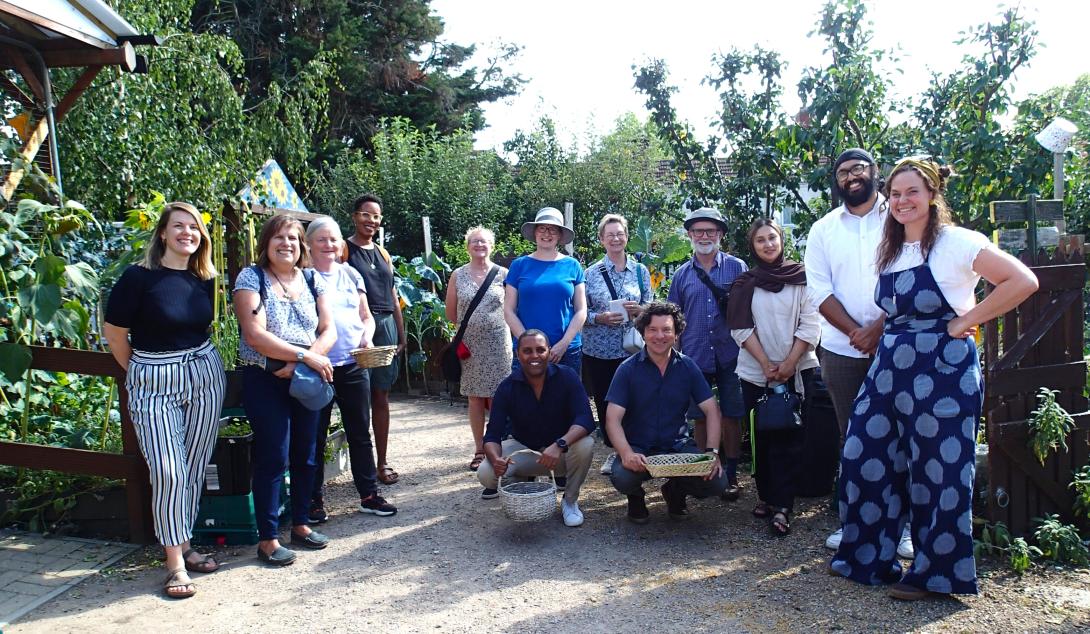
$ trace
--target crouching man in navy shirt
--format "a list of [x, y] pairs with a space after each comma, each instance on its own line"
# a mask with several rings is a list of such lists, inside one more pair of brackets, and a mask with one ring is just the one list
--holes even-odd
[[[635, 326], [644, 338], [645, 348], [620, 364], [608, 391], [605, 429], [620, 459], [612, 466], [611, 481], [615, 488], [628, 497], [627, 519], [639, 525], [649, 520], [642, 483], [651, 478], [646, 467], [647, 456], [669, 453], [709, 453], [714, 461], [711, 473], [705, 477], [671, 477], [661, 489], [671, 519], [687, 519], [686, 496], [701, 498], [721, 494], [728, 485], [728, 479], [721, 466], [718, 451], [721, 428], [720, 410], [701, 370], [692, 359], [674, 350], [674, 343], [685, 327], [684, 317], [676, 304], [653, 301], [637, 319]], [[690, 402], [695, 402], [706, 417], [706, 449], [698, 449], [689, 432], [686, 415]]]
[[[488, 425], [483, 440], [487, 460], [480, 465], [476, 475], [486, 491], [481, 496], [487, 499], [497, 496], [498, 477], [548, 476], [552, 470], [558, 478], [566, 475], [567, 481], [561, 508], [564, 522], [569, 528], [581, 525], [585, 519], [577, 503], [580, 489], [587, 476], [592, 460], [593, 440], [589, 435], [595, 427], [586, 393], [576, 372], [565, 366], [549, 364], [550, 342], [542, 331], [529, 328], [518, 337], [516, 352], [520, 366], [500, 383], [493, 398]], [[511, 439], [500, 441], [507, 429], [511, 429]], [[542, 454], [515, 453], [529, 448]]]

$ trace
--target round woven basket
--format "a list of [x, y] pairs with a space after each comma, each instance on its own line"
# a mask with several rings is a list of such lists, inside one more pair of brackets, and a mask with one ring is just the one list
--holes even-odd
[[375, 346], [367, 348], [359, 348], [355, 349], [350, 352], [354, 357], [359, 366], [365, 368], [376, 368], [390, 365], [394, 358], [397, 348], [396, 344], [386, 346]]
[[[550, 471], [550, 482], [514, 482], [507, 484], [503, 484], [503, 476], [499, 477], [498, 490], [500, 495], [502, 508], [507, 517], [513, 521], [520, 522], [532, 522], [544, 520], [552, 516], [556, 508], [556, 498], [557, 490], [554, 475]], [[530, 453], [536, 455], [541, 453], [527, 449], [514, 453]]]
[[711, 473], [714, 463], [710, 456], [702, 454], [663, 454], [646, 457], [646, 466], [648, 471], [653, 478], [683, 477], [704, 477]]

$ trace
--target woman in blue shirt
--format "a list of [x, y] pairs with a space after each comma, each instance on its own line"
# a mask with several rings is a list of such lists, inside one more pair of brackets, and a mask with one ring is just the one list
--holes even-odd
[[[525, 238], [534, 241], [538, 247], [532, 254], [514, 259], [505, 280], [504, 317], [515, 340], [528, 328], [540, 329], [548, 336], [551, 348], [549, 362], [566, 365], [580, 374], [582, 346], [580, 333], [587, 316], [583, 270], [578, 261], [561, 253], [558, 248], [574, 239], [574, 232], [564, 225], [562, 214], [555, 208], [547, 207], [538, 211], [534, 222], [523, 223], [522, 234]], [[512, 367], [518, 368], [517, 355], [513, 360]]]

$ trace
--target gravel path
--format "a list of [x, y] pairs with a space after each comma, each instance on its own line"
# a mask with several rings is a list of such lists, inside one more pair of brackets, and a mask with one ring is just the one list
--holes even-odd
[[668, 521], [658, 491], [647, 496], [653, 520], [643, 527], [624, 522], [624, 501], [596, 471], [603, 455], [601, 446], [581, 501], [587, 523], [576, 529], [565, 528], [559, 518], [528, 526], [512, 525], [503, 518], [498, 500], [482, 501], [475, 477], [464, 467], [473, 453], [464, 406], [436, 400], [400, 398], [393, 401], [392, 461], [402, 480], [383, 492], [400, 510], [393, 518], [365, 516], [355, 512], [354, 489], [345, 474], [334, 482], [326, 499], [333, 519], [322, 529], [334, 540], [325, 551], [301, 552], [295, 565], [278, 571], [258, 564], [252, 547], [226, 547], [218, 554], [225, 565], [215, 575], [195, 576], [199, 595], [183, 602], [163, 599], [158, 591], [164, 572], [155, 549], [145, 549], [11, 626], [10, 632], [178, 631], [223, 632], [391, 631], [396, 632], [525, 632], [645, 630], [649, 632], [882, 631], [1086, 631], [1090, 628], [1090, 572], [1041, 569], [1019, 578], [994, 561], [983, 565], [982, 595], [905, 604], [888, 599], [882, 590], [831, 577], [824, 572], [829, 553], [821, 545], [836, 523], [826, 500], [801, 500], [790, 537], [777, 540], [749, 512], [755, 496], [749, 480], [741, 502], [727, 504], [717, 500], [689, 502], [693, 517], [682, 523]]

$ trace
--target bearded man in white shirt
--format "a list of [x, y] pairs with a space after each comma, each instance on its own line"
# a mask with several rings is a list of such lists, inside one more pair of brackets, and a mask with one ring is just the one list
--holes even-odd
[[[877, 283], [876, 251], [888, 213], [880, 188], [878, 166], [870, 153], [860, 148], [852, 148], [840, 153], [833, 165], [834, 191], [844, 203], [820, 219], [812, 226], [806, 243], [805, 262], [809, 291], [822, 316], [821, 342], [818, 351], [823, 380], [832, 399], [843, 441], [854, 400], [866, 376], [883, 330], [885, 313], [874, 302], [874, 290]], [[910, 558], [913, 554], [907, 525], [897, 550], [900, 556]], [[838, 548], [842, 533], [839, 529], [826, 540], [826, 547], [833, 549]]]

